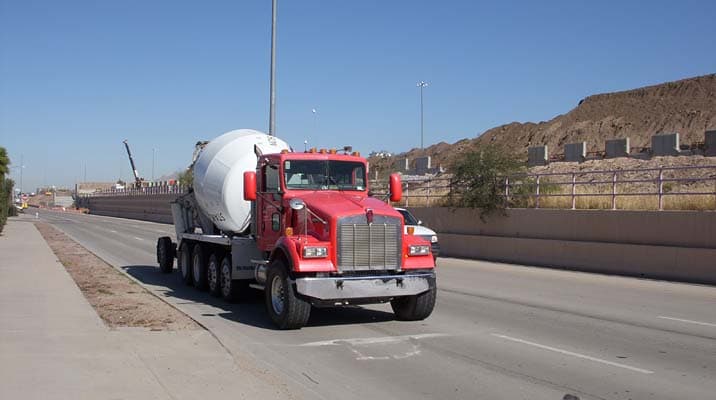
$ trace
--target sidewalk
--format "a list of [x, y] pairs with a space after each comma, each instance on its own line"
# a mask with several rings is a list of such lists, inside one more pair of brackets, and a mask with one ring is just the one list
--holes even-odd
[[117, 399], [278, 398], [281, 394], [278, 388], [265, 385], [256, 376], [262, 374], [243, 358], [240, 365], [206, 330], [163, 331], [155, 332], [143, 329], [125, 329], [111, 330], [105, 326], [34, 226], [29, 218], [11, 218], [0, 237], [0, 399]]

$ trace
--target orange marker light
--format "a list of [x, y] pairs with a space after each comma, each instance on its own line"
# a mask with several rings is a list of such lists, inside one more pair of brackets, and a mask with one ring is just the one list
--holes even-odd
[[293, 228], [291, 227], [287, 227], [285, 230], [285, 235], [288, 236], [292, 236], [294, 232], [293, 233]]
[[407, 231], [408, 235], [413, 235], [414, 233], [415, 228], [413, 226], [409, 226], [408, 228], [407, 226]]
[[322, 154], [326, 154], [327, 150], [326, 152], [326, 149], [322, 148], [321, 150], [320, 148], [320, 153]]
[[335, 149], [330, 149], [329, 152], [331, 154], [337, 154], [337, 150]]

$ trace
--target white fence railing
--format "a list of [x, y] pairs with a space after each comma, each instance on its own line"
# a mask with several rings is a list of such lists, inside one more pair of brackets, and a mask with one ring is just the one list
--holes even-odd
[[[716, 164], [703, 166], [684, 166], [632, 169], [584, 171], [560, 173], [526, 174], [501, 178], [500, 187], [507, 204], [513, 204], [514, 200], [522, 199], [521, 204], [529, 203], [529, 207], [538, 208], [545, 207], [578, 209], [578, 199], [594, 199], [609, 200], [604, 206], [584, 208], [618, 208], [618, 198], [639, 197], [653, 200], [655, 209], [661, 210], [665, 209], [665, 199], [670, 198], [698, 197], [706, 200], [701, 208], [716, 209]], [[437, 205], [448, 196], [459, 196], [465, 188], [458, 185], [449, 177], [435, 177], [420, 179], [412, 177], [403, 181], [403, 206], [426, 206]], [[374, 182], [375, 195], [384, 195], [386, 186], [384, 182]], [[564, 202], [545, 204], [548, 199], [566, 199]]]
[[183, 194], [187, 192], [188, 188], [183, 186], [173, 185], [164, 185], [162, 186], [152, 186], [139, 188], [119, 189], [109, 189], [97, 191], [89, 193], [79, 193], [78, 196], [82, 198], [91, 197], [131, 196], [144, 196], [164, 194]]
[[[502, 178], [500, 187], [507, 205], [512, 204], [518, 200], [522, 200], [521, 204], [529, 203], [528, 207], [539, 208], [544, 207], [577, 209], [579, 199], [608, 199], [603, 206], [590, 208], [606, 208], [617, 209], [619, 198], [637, 197], [648, 198], [655, 200], [653, 209], [664, 210], [665, 199], [694, 196], [706, 199], [705, 206], [700, 208], [716, 209], [716, 164], [704, 166], [685, 166], [633, 169], [586, 171], [559, 173], [527, 174]], [[405, 177], [402, 204], [406, 206], [426, 206], [439, 205], [447, 196], [459, 196], [465, 188], [455, 184], [450, 177]], [[189, 188], [176, 185], [164, 185], [148, 187], [117, 190], [113, 189], [84, 194], [80, 193], [78, 197], [121, 196], [144, 196], [164, 194], [184, 194]], [[372, 183], [374, 196], [386, 196], [387, 182], [376, 181]], [[550, 199], [563, 199], [567, 200], [557, 204], [553, 201], [549, 204]], [[713, 206], [708, 205], [712, 199]]]

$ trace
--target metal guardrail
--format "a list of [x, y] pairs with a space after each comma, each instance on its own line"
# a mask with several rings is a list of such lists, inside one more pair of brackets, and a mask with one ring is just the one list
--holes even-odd
[[[530, 198], [534, 200], [533, 208], [541, 208], [544, 198], [568, 198], [572, 209], [577, 209], [577, 198], [609, 198], [611, 202], [611, 209], [616, 210], [618, 197], [646, 196], [656, 199], [658, 210], [664, 210], [664, 199], [668, 197], [691, 196], [713, 196], [716, 209], [716, 164], [707, 166], [689, 166], [610, 170], [583, 171], [564, 173], [527, 174], [505, 177], [501, 185], [507, 203], [516, 198]], [[420, 204], [428, 206], [433, 205], [450, 194], [457, 195], [465, 188], [457, 186], [449, 177], [434, 177], [420, 180], [412, 176], [410, 180], [404, 180], [404, 206]], [[672, 183], [687, 183], [691, 186], [695, 186], [697, 190], [675, 191], [666, 186]], [[680, 177], [671, 177], [675, 172], [698, 171], [698, 176]], [[578, 192], [580, 188], [597, 187], [608, 187], [607, 191]], [[648, 177], [629, 178], [629, 175], [652, 175]], [[373, 187], [383, 187], [387, 185], [376, 182]], [[378, 196], [382, 194], [379, 190], [373, 194]], [[651, 190], [643, 186], [652, 186]], [[567, 187], [566, 191], [560, 189]]]
[[[577, 209], [577, 200], [581, 198], [609, 198], [611, 202], [611, 209], [617, 209], [617, 200], [621, 197], [645, 196], [655, 198], [658, 210], [664, 210], [664, 199], [668, 197], [689, 196], [713, 196], [716, 209], [716, 164], [706, 166], [689, 166], [612, 170], [584, 171], [565, 173], [528, 174], [505, 177], [501, 185], [507, 203], [516, 198], [528, 198], [534, 201], [533, 208], [540, 208], [546, 198], [568, 198], [572, 209]], [[404, 186], [404, 206], [421, 204], [427, 206], [434, 205], [449, 195], [458, 195], [464, 188], [454, 184], [450, 177], [406, 177], [403, 182]], [[119, 190], [107, 190], [78, 195], [82, 198], [106, 196], [145, 196], [161, 194], [185, 194], [189, 188], [176, 185], [163, 185]], [[672, 191], [666, 185], [671, 183], [687, 183], [692, 186], [697, 186], [698, 190], [688, 191]], [[373, 196], [387, 196], [387, 183], [374, 181], [371, 185], [374, 189]], [[699, 171], [699, 176], [679, 177], [670, 177], [674, 172]], [[580, 187], [609, 187], [608, 191], [579, 192]], [[653, 175], [649, 177], [629, 178], [628, 174]], [[644, 189], [644, 185], [653, 187], [653, 190]], [[632, 189], [624, 190], [623, 188], [630, 185]], [[560, 189], [567, 187], [566, 191]]]
[[173, 185], [162, 185], [160, 186], [151, 186], [139, 188], [121, 189], [110, 189], [98, 191], [90, 193], [79, 193], [78, 197], [82, 198], [95, 197], [105, 197], [138, 196], [145, 196], [163, 194], [183, 194], [187, 192], [188, 187]]

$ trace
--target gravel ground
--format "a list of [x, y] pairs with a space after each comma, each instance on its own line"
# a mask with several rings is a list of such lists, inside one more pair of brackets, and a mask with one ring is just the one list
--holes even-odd
[[55, 254], [74, 280], [85, 297], [105, 323], [112, 328], [121, 327], [142, 327], [154, 330], [173, 330], [202, 329], [193, 320], [150, 293], [119, 271], [112, 267], [61, 232], [48, 224], [39, 222], [35, 225]]

